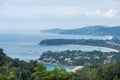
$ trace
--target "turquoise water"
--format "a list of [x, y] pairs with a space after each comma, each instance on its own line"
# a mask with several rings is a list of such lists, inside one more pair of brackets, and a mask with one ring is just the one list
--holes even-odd
[[67, 70], [68, 71], [70, 71], [75, 68], [71, 66], [67, 66], [57, 65], [47, 64], [43, 64], [46, 66], [47, 70], [53, 70], [55, 68], [59, 68], [59, 69], [63, 68]]
[[[3, 48], [5, 53], [9, 56], [13, 58], [19, 58], [19, 59], [28, 61], [30, 60], [34, 60], [38, 59], [43, 52], [48, 50], [55, 51], [73, 50], [77, 50], [88, 51], [97, 50], [106, 51], [104, 52], [109, 51], [108, 49], [94, 46], [76, 45], [69, 45], [53, 46], [44, 46], [38, 45], [42, 39], [51, 39], [55, 38], [54, 39], [58, 38], [67, 39], [107, 39], [107, 37], [105, 36], [92, 36], [84, 35], [86, 36], [80, 35], [63, 35], [47, 34], [42, 34], [38, 33], [40, 34], [0, 34], [0, 48]], [[64, 68], [68, 70], [66, 71], [69, 71], [73, 68], [66, 66], [59, 66], [47, 64], [44, 65], [46, 66], [48, 70], [50, 70], [56, 67], [60, 68]]]

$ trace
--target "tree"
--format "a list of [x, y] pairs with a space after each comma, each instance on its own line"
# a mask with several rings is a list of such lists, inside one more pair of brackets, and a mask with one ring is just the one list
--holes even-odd
[[0, 73], [0, 80], [5, 80], [5, 76], [4, 75]]
[[36, 67], [34, 69], [35, 71], [32, 75], [32, 76], [34, 79], [35, 80], [44, 80], [44, 78], [46, 75], [46, 69], [43, 64], [38, 62], [37, 64], [36, 62]]
[[120, 80], [118, 77], [119, 76], [115, 76], [114, 80]]
[[7, 77], [8, 80], [16, 80], [15, 77], [14, 72], [10, 72], [8, 76]]
[[106, 64], [102, 66], [97, 69], [97, 74], [94, 75], [97, 75], [98, 80], [114, 80], [114, 78], [117, 79], [115, 77], [117, 76], [118, 79], [120, 79], [120, 63], [116, 63], [118, 62], [114, 63]]

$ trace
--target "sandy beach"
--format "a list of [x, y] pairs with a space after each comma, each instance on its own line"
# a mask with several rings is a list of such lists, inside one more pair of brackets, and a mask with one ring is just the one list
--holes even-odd
[[104, 47], [105, 48], [111, 51], [112, 52], [119, 52], [119, 50], [110, 48]]
[[75, 67], [71, 72], [75, 73], [77, 70], [83, 68], [83, 66], [75, 66]]

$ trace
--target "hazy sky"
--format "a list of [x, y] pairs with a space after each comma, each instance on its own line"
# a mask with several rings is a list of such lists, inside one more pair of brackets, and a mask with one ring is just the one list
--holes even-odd
[[0, 0], [0, 32], [7, 32], [7, 31], [11, 32], [16, 31], [16, 32], [21, 31], [36, 31], [41, 29], [50, 28], [79, 28], [84, 26], [93, 25], [110, 25], [108, 26], [120, 25], [120, 0]]

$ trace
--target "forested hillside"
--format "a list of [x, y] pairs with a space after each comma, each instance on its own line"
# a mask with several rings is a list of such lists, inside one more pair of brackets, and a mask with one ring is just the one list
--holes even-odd
[[45, 66], [43, 64], [36, 61], [33, 61], [27, 62], [17, 59], [13, 59], [7, 56], [6, 55], [3, 51], [4, 50], [0, 49], [0, 80], [120, 80], [120, 63], [111, 63], [103, 65], [97, 64], [98, 63], [94, 63], [87, 65], [86, 65], [81, 69], [80, 69], [73, 73], [72, 72], [68, 72], [64, 69], [60, 69], [56, 68], [53, 70], [47, 70]]
[[93, 46], [106, 47], [115, 49], [120, 50], [120, 39], [118, 38], [114, 38], [110, 40], [106, 39], [108, 40], [104, 40], [92, 39], [47, 39], [43, 40], [38, 44], [43, 45], [47, 45], [45, 46], [50, 45], [88, 45]]
[[67, 30], [63, 29], [56, 29], [42, 30], [41, 32], [53, 33], [62, 34], [67, 34], [80, 35], [96, 35], [100, 36], [103, 35], [101, 36], [106, 35], [119, 36], [120, 36], [120, 26], [114, 26], [110, 27], [106, 26], [89, 26], [85, 27], [76, 29], [65, 29]]
[[56, 68], [53, 70], [48, 71], [44, 65], [43, 64], [36, 61], [32, 61], [28, 62], [17, 59], [13, 59], [7, 56], [6, 55], [3, 51], [4, 50], [0, 49], [0, 80], [77, 80], [73, 73], [69, 72], [68, 72], [64, 69], [60, 69]]

